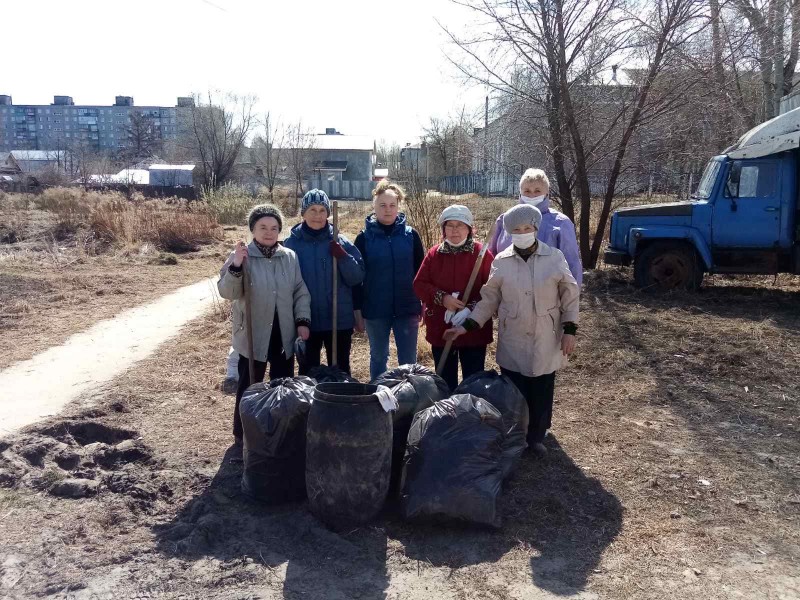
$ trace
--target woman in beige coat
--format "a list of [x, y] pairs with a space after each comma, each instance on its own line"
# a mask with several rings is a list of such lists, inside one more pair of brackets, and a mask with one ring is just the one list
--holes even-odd
[[242, 425], [239, 413], [240, 399], [250, 383], [243, 280], [243, 269], [247, 267], [250, 279], [255, 382], [264, 380], [267, 362], [270, 366], [270, 379], [293, 376], [294, 368], [293, 347], [297, 335], [304, 340], [309, 338], [310, 315], [310, 294], [303, 280], [296, 253], [278, 243], [284, 217], [275, 206], [264, 204], [253, 208], [247, 218], [254, 240], [247, 246], [241, 240], [223, 266], [218, 283], [219, 292], [222, 297], [233, 301], [232, 314], [233, 327], [232, 346], [239, 355], [238, 368], [239, 378], [234, 415], [233, 433], [237, 444], [242, 442]]
[[566, 365], [568, 355], [574, 351], [579, 309], [579, 289], [562, 252], [536, 239], [542, 217], [539, 210], [527, 204], [519, 204], [503, 214], [503, 228], [512, 238], [513, 244], [494, 258], [488, 281], [481, 290], [481, 299], [462, 326], [450, 329], [445, 334], [445, 339], [453, 339], [488, 322], [496, 311], [499, 317], [496, 361], [502, 370], [517, 386], [526, 398], [530, 411], [530, 421], [527, 439], [530, 447], [540, 456], [547, 454], [543, 441], [551, 422], [554, 390], [555, 371]]

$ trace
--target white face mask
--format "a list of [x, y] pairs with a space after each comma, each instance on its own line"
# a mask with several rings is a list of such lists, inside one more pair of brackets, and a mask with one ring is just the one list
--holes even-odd
[[545, 195], [542, 195], [534, 197], [529, 197], [524, 195], [520, 195], [520, 200], [525, 203], [530, 205], [535, 206], [539, 205], [546, 197]]
[[467, 239], [467, 237], [465, 237], [461, 242], [455, 243], [452, 242], [448, 240], [445, 240], [448, 245], [454, 248], [458, 248], [462, 246], [466, 243]]
[[536, 242], [537, 236], [537, 232], [532, 232], [521, 234], [511, 234], [512, 240], [513, 245], [518, 248], [522, 249], [526, 249], [532, 246]]

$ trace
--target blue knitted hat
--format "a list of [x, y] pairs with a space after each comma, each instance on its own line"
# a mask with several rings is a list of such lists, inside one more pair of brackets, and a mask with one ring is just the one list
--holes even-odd
[[321, 190], [315, 188], [306, 192], [302, 200], [301, 209], [301, 216], [303, 215], [309, 206], [317, 204], [322, 205], [326, 208], [326, 210], [329, 217], [331, 213], [331, 208], [330, 201], [325, 191]]

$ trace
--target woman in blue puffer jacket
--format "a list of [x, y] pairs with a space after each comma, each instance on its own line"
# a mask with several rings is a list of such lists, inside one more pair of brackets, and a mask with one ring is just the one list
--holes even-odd
[[350, 374], [350, 354], [353, 329], [357, 324], [354, 308], [352, 288], [361, 284], [365, 274], [364, 263], [360, 252], [346, 237], [340, 234], [337, 240], [333, 240], [333, 227], [327, 222], [330, 215], [330, 201], [324, 190], [312, 189], [304, 195], [301, 207], [302, 222], [293, 227], [283, 245], [296, 252], [304, 281], [311, 295], [311, 333], [306, 346], [306, 360], [299, 372], [302, 376], [314, 367], [320, 365], [321, 350], [324, 344], [328, 365], [332, 360], [332, 307], [333, 291], [332, 272], [333, 256], [337, 259], [338, 280], [337, 331], [337, 367]]

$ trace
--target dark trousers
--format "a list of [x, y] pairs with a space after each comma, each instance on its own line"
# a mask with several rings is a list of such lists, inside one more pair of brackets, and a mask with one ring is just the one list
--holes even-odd
[[[474, 347], [452, 348], [451, 349], [441, 375], [452, 391], [458, 386], [458, 364], [460, 361], [462, 373], [462, 380], [480, 371], [485, 369], [486, 346], [472, 346]], [[432, 353], [437, 367], [445, 349], [441, 347], [432, 346]]]
[[[306, 362], [305, 367], [298, 373], [305, 376], [309, 370], [321, 364], [321, 352], [323, 345], [325, 349], [327, 364], [331, 366], [332, 358], [332, 331], [320, 331], [311, 333], [309, 338], [306, 342]], [[353, 329], [347, 329], [345, 330], [338, 330], [337, 337], [337, 358], [336, 356], [337, 367], [348, 374], [351, 374], [350, 363], [350, 357]]]
[[[292, 377], [294, 373], [294, 357], [286, 358], [283, 348], [277, 314], [274, 319], [267, 356], [269, 364], [269, 376], [270, 380], [286, 377]], [[243, 434], [242, 424], [239, 409], [241, 399], [245, 391], [250, 385], [249, 362], [247, 357], [239, 354], [238, 369], [239, 379], [236, 398], [233, 422], [233, 433], [236, 438], [241, 438]], [[254, 381], [258, 383], [263, 381], [266, 373], [267, 362], [256, 361], [254, 363], [255, 376]]]
[[529, 445], [542, 442], [548, 429], [552, 426], [552, 416], [554, 393], [555, 372], [537, 377], [528, 377], [521, 374], [501, 367], [501, 372], [509, 377], [526, 399], [529, 409], [529, 425], [527, 439]]

